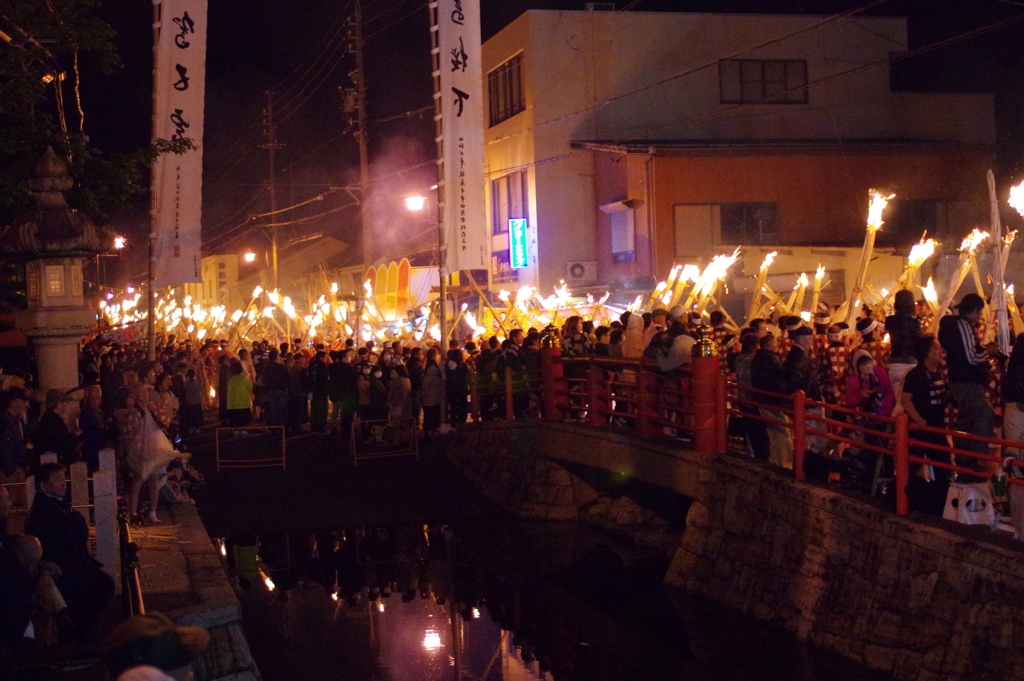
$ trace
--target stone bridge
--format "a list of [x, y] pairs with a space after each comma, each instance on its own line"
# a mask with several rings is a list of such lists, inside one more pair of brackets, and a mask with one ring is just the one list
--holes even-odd
[[669, 439], [646, 439], [614, 428], [535, 420], [492, 422], [464, 427], [447, 445], [448, 456], [470, 483], [509, 511], [523, 517], [570, 520], [585, 517], [599, 495], [595, 488], [571, 472], [582, 465], [607, 472], [609, 480], [633, 480], [677, 492], [692, 500], [665, 582], [668, 589], [711, 600], [750, 618], [774, 625], [814, 644], [902, 680], [1021, 678], [1024, 660], [1024, 545], [989, 530], [916, 515], [902, 517], [882, 509], [876, 499], [828, 486], [796, 481], [785, 471], [748, 458], [688, 451]]

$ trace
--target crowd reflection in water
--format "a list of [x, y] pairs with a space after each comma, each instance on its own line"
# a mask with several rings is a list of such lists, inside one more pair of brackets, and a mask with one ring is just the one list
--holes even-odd
[[[492, 650], [495, 637], [485, 644], [487, 650], [473, 650], [476, 642], [467, 637], [462, 667], [473, 667], [474, 657], [478, 660], [475, 678], [502, 679], [502, 666], [515, 659], [536, 678], [569, 681], [574, 679], [619, 680], [638, 678], [637, 672], [608, 646], [601, 646], [578, 630], [579, 613], [570, 616], [556, 610], [547, 593], [538, 592], [534, 584], [523, 590], [518, 578], [501, 565], [486, 565], [475, 558], [446, 525], [364, 527], [297, 535], [230, 536], [221, 544], [231, 573], [242, 590], [269, 589], [279, 601], [287, 602], [292, 589], [323, 590], [324, 598], [336, 600], [340, 608], [385, 611], [384, 603], [423, 601], [443, 607], [450, 617], [453, 609], [464, 622], [488, 616], [501, 628], [499, 651]], [[500, 651], [503, 664], [494, 664]], [[447, 642], [450, 630], [440, 632]]]

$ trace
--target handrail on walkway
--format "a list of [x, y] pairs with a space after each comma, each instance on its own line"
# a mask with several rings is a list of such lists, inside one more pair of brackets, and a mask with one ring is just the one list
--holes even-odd
[[145, 614], [145, 607], [139, 574], [140, 566], [138, 555], [138, 545], [131, 539], [130, 513], [125, 509], [121, 509], [117, 516], [120, 545], [120, 571], [123, 613], [126, 619], [136, 615]]

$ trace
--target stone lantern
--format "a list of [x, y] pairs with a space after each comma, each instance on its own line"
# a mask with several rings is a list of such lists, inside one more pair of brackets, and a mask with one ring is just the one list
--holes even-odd
[[35, 177], [29, 181], [29, 188], [37, 203], [37, 208], [18, 217], [0, 232], [0, 255], [25, 262], [27, 286], [28, 310], [16, 312], [16, 325], [31, 341], [38, 370], [38, 382], [41, 389], [68, 390], [78, 385], [78, 351], [82, 339], [96, 324], [95, 310], [84, 300], [83, 261], [113, 248], [113, 234], [95, 225], [88, 215], [69, 207], [62, 193], [73, 187], [74, 180], [67, 174], [67, 163], [48, 148], [35, 169]]

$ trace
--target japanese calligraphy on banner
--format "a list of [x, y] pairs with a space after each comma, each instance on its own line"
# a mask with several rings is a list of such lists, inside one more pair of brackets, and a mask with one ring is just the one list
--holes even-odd
[[153, 0], [157, 24], [155, 28], [154, 111], [153, 138], [168, 140], [190, 138], [196, 148], [183, 154], [162, 154], [154, 166], [152, 184], [155, 273], [155, 287], [201, 282], [202, 155], [204, 112], [207, 0]]
[[440, 82], [444, 175], [444, 227], [449, 271], [483, 269], [490, 267], [487, 221], [485, 211], [483, 91], [481, 52], [479, 0], [438, 0], [438, 43], [440, 54]]

